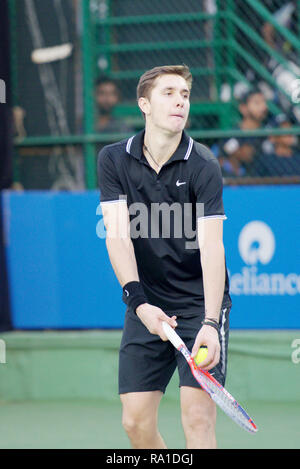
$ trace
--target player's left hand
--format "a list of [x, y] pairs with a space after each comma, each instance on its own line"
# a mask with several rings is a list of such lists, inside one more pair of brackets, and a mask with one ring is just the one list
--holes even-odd
[[207, 357], [201, 363], [201, 368], [206, 371], [208, 371], [213, 368], [219, 363], [220, 357], [220, 345], [218, 333], [214, 328], [208, 325], [203, 325], [198, 334], [197, 335], [192, 351], [192, 357], [195, 358], [197, 354], [199, 349], [201, 345], [206, 345], [208, 350]]

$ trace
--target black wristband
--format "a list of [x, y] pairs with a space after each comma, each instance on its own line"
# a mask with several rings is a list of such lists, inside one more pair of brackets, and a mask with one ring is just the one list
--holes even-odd
[[217, 325], [219, 326], [219, 321], [213, 318], [205, 317], [205, 320], [213, 322]]
[[136, 281], [131, 281], [133, 282], [128, 282], [123, 288], [123, 294], [122, 299], [125, 304], [136, 313], [136, 309], [140, 304], [147, 303], [147, 300], [143, 290], [143, 288], [140, 282]]
[[202, 321], [202, 325], [207, 325], [213, 327], [218, 333], [220, 328], [218, 322], [214, 320], [205, 319]]

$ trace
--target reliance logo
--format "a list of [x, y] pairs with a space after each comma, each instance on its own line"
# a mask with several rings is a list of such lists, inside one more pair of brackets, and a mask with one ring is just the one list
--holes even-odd
[[259, 262], [262, 264], [268, 264], [273, 257], [275, 250], [275, 240], [273, 232], [268, 225], [260, 221], [253, 221], [244, 226], [240, 234], [238, 244], [240, 254], [245, 263], [249, 265], [255, 265]]
[[286, 275], [282, 273], [270, 273], [260, 272], [262, 266], [270, 264], [276, 252], [276, 243], [274, 234], [271, 228], [265, 223], [261, 221], [252, 221], [244, 226], [240, 233], [238, 241], [238, 247], [240, 255], [246, 265], [241, 270], [241, 272], [230, 275], [231, 293], [235, 295], [295, 295], [300, 293], [300, 276], [295, 273], [290, 273]]

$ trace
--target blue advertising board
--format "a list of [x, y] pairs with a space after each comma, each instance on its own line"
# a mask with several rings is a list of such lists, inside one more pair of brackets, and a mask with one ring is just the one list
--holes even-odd
[[[38, 192], [4, 192], [3, 197], [3, 210], [10, 289], [14, 327], [20, 329], [123, 328], [125, 306], [121, 299], [121, 290], [109, 261], [103, 231], [103, 222], [99, 205], [98, 192], [69, 193]], [[231, 319], [231, 328], [265, 328], [269, 329], [300, 328], [300, 276], [299, 217], [300, 187], [277, 186], [273, 187], [229, 187], [224, 189], [224, 202], [227, 219], [224, 223], [224, 240], [233, 304]]]
[[95, 193], [63, 193], [43, 192], [7, 193], [3, 197], [4, 214], [6, 229], [6, 248], [9, 272], [13, 322], [14, 327], [19, 329], [52, 328], [113, 328], [122, 326], [125, 305], [121, 301], [120, 288], [110, 265], [104, 240], [99, 240], [96, 235], [96, 208], [100, 197]]
[[224, 241], [227, 257], [227, 264], [229, 272], [231, 293], [233, 301], [232, 316], [232, 326], [239, 328], [300, 328], [300, 216], [300, 187], [273, 186], [273, 187], [248, 187], [226, 188], [224, 192], [224, 202], [228, 219], [224, 224]]

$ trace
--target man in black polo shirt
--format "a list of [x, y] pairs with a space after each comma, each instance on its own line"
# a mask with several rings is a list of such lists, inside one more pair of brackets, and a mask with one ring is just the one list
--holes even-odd
[[166, 320], [180, 335], [195, 356], [202, 344], [208, 345], [208, 355], [201, 367], [210, 370], [221, 383], [225, 383], [229, 324], [228, 317], [231, 304], [222, 237], [223, 221], [225, 217], [222, 200], [222, 176], [217, 160], [206, 147], [192, 140], [183, 130], [189, 114], [192, 77], [187, 66], [165, 66], [154, 68], [141, 76], [137, 89], [138, 104], [145, 118], [145, 130], [127, 140], [104, 147], [99, 154], [98, 169], [102, 212], [107, 233], [106, 244], [112, 265], [123, 290], [123, 299], [127, 307], [119, 360], [119, 391], [123, 407], [123, 425], [134, 448], [166, 448], [165, 444], [157, 428], [157, 416], [160, 400], [176, 367], [179, 371], [182, 419], [187, 448], [215, 448], [215, 404], [194, 379], [185, 360], [166, 339], [161, 323]]

